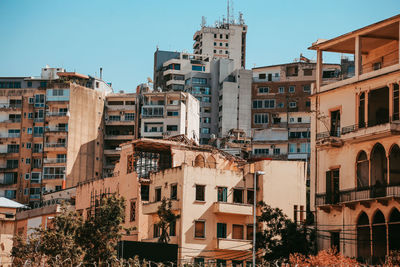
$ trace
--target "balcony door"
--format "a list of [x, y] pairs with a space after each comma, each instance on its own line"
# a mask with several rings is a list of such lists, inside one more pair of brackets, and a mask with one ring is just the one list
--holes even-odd
[[338, 137], [340, 136], [340, 110], [334, 110], [336, 111], [331, 111], [330, 117], [331, 119], [331, 126], [330, 124], [331, 134], [329, 135], [333, 136]]
[[326, 172], [326, 204], [335, 204], [339, 202], [339, 169], [333, 169]]

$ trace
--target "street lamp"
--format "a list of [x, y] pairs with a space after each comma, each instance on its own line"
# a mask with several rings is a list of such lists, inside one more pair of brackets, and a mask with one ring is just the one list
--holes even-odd
[[259, 175], [263, 175], [266, 173], [261, 171], [258, 171], [254, 172], [254, 179], [253, 184], [254, 188], [253, 195], [253, 252], [252, 256], [253, 262], [253, 266], [251, 267], [256, 267], [256, 201], [257, 203], [256, 198], [257, 183], [256, 183], [258, 174]]

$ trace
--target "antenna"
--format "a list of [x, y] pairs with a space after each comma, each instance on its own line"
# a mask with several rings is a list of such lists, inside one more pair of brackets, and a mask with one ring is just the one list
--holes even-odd
[[227, 24], [229, 24], [230, 17], [230, 13], [229, 15], [230, 11], [229, 4], [230, 0], [227, 0]]
[[205, 27], [206, 23], [206, 17], [204, 16], [202, 16], [202, 20], [201, 25], [202, 28]]
[[231, 11], [232, 23], [235, 24], [234, 13], [234, 4], [233, 0], [231, 0]]

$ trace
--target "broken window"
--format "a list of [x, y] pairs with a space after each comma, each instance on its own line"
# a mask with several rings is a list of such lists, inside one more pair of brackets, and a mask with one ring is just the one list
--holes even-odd
[[142, 184], [141, 187], [140, 194], [141, 192], [141, 197], [142, 201], [149, 201], [149, 185]]
[[236, 203], [243, 203], [243, 194], [244, 190], [242, 189], [234, 189], [233, 192], [233, 202]]
[[358, 117], [358, 127], [360, 128], [364, 128], [365, 126], [365, 94], [364, 92], [359, 95], [359, 100]]
[[389, 159], [390, 177], [390, 184], [393, 185], [399, 185], [400, 183], [400, 149], [398, 145], [394, 145], [391, 149], [390, 152]]
[[339, 202], [339, 169], [334, 169], [326, 172], [326, 204], [335, 204]]
[[286, 67], [286, 76], [298, 76], [298, 67], [296, 66], [290, 66]]
[[[135, 151], [134, 158], [134, 168], [139, 178], [148, 178], [151, 172], [157, 172], [160, 170], [171, 168], [171, 157], [170, 153], [166, 152], [160, 152], [160, 153], [140, 151]], [[132, 164], [131, 160], [128, 164]]]
[[382, 124], [389, 122], [389, 87], [385, 87], [370, 91], [368, 97], [368, 125], [369, 127]]

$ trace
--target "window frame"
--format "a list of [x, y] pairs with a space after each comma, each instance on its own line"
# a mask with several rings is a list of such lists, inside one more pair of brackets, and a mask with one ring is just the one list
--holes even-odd
[[[204, 220], [195, 220], [194, 223], [194, 238], [197, 239], [205, 239], [206, 237], [206, 221]], [[203, 224], [203, 231], [202, 236], [197, 236], [196, 233], [196, 224], [199, 223]]]
[[[205, 187], [207, 186], [200, 184], [196, 184], [195, 187], [195, 201], [198, 202], [205, 202]], [[198, 197], [201, 197], [201, 195], [198, 195], [198, 191], [199, 193], [201, 192], [197, 190], [201, 188], [202, 189], [202, 199], [198, 199]]]

